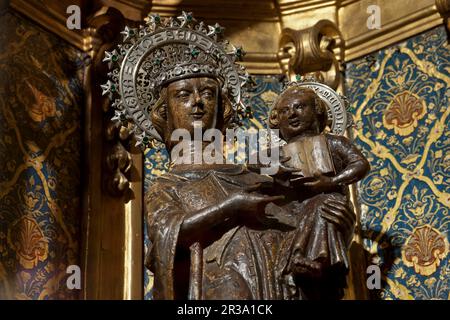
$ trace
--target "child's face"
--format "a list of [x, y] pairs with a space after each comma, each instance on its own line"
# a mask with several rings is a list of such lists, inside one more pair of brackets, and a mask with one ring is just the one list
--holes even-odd
[[303, 133], [310, 132], [318, 133], [317, 116], [315, 112], [315, 99], [314, 95], [307, 93], [300, 93], [296, 90], [289, 92], [282, 96], [276, 107], [278, 116], [279, 126], [281, 134], [285, 140], [289, 141], [290, 139]]

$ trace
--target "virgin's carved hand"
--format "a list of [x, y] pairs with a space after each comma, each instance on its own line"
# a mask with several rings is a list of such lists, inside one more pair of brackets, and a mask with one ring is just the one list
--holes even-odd
[[278, 200], [284, 199], [284, 196], [267, 196], [254, 193], [244, 192], [240, 193], [236, 193], [231, 196], [230, 199], [232, 203], [232, 208], [242, 214], [246, 214], [255, 215], [264, 212], [264, 208], [268, 203], [277, 201]]
[[274, 202], [278, 200], [284, 199], [284, 196], [267, 196], [252, 192], [260, 188], [260, 184], [256, 184], [258, 185], [251, 186], [239, 193], [235, 193], [231, 195], [227, 201], [229, 203], [229, 207], [236, 214], [243, 218], [254, 218], [258, 220], [264, 218], [265, 214], [265, 206], [271, 202]]

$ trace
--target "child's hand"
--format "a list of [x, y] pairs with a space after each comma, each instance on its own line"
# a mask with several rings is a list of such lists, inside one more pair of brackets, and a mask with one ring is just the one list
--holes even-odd
[[317, 174], [313, 176], [315, 180], [313, 181], [304, 182], [303, 185], [308, 187], [314, 191], [321, 192], [331, 188], [335, 186], [336, 185], [331, 177], [326, 176], [321, 174]]
[[291, 167], [287, 166], [286, 163], [292, 158], [289, 156], [285, 156], [287, 157], [282, 156], [280, 159], [279, 164], [279, 168], [277, 173], [275, 174], [278, 176], [283, 176], [290, 175], [294, 173], [299, 174], [301, 171], [302, 170]]
[[[278, 167], [278, 171], [273, 176], [277, 178], [283, 179], [287, 179], [290, 175], [295, 174], [297, 177], [300, 176], [301, 171], [302, 170], [287, 166], [286, 163], [292, 158], [288, 156], [287, 157], [283, 156], [281, 156], [279, 161], [275, 165], [279, 166]], [[275, 164], [262, 165], [264, 164], [247, 164], [247, 168], [251, 171], [260, 173], [261, 168], [269, 168], [269, 166], [273, 166]]]

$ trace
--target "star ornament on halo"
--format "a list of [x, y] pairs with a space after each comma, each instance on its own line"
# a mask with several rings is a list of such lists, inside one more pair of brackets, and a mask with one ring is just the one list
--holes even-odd
[[105, 58], [101, 61], [106, 62], [116, 62], [118, 61], [120, 56], [119, 55], [116, 49], [112, 50], [114, 51], [110, 51], [112, 52], [105, 51]]
[[182, 11], [182, 15], [177, 17], [181, 22], [181, 23], [180, 27], [184, 27], [187, 24], [189, 24], [197, 21], [193, 18], [192, 12], [188, 12]]
[[123, 41], [125, 42], [131, 39], [136, 36], [137, 32], [137, 29], [135, 28], [130, 28], [127, 26], [125, 26], [125, 29], [120, 33], [124, 35]]
[[242, 47], [243, 46], [239, 46], [234, 48], [233, 53], [238, 61], [241, 61], [242, 59], [246, 54], [246, 53]]
[[111, 119], [113, 122], [118, 123], [122, 123], [126, 122], [127, 118], [127, 116], [124, 111], [115, 110], [114, 115]]
[[217, 41], [217, 37], [222, 35], [225, 29], [225, 28], [221, 26], [217, 23], [214, 26], [208, 25], [208, 31], [207, 35], [213, 38]]
[[102, 91], [102, 95], [104, 95], [108, 94], [109, 98], [112, 99], [114, 93], [116, 93], [117, 89], [117, 85], [111, 81], [109, 79], [105, 84], [101, 85]]
[[148, 24], [152, 24], [159, 25], [161, 22], [161, 18], [159, 14], [150, 14], [143, 20]]

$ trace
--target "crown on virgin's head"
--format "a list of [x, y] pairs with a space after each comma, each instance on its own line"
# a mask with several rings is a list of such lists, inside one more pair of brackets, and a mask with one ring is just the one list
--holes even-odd
[[111, 71], [108, 75], [110, 79], [106, 84], [102, 85], [103, 94], [108, 94], [111, 100], [116, 98], [112, 106], [117, 109], [113, 120], [131, 122], [135, 127], [135, 134], [139, 143], [153, 139], [162, 141], [152, 124], [150, 114], [153, 107], [158, 100], [161, 88], [171, 82], [184, 78], [204, 76], [214, 77], [220, 81], [224, 93], [227, 94], [233, 108], [235, 121], [239, 123], [239, 117], [245, 113], [245, 107], [242, 102], [241, 87], [245, 85], [249, 77], [243, 66], [235, 63], [246, 54], [241, 47], [235, 47], [222, 38], [224, 29], [218, 24], [208, 25], [193, 18], [192, 13], [183, 12], [176, 18], [163, 18], [156, 14], [149, 15], [146, 20], [146, 24], [135, 29], [126, 27], [122, 33], [124, 37], [124, 42], [111, 52], [105, 52], [104, 62], [108, 62]]

